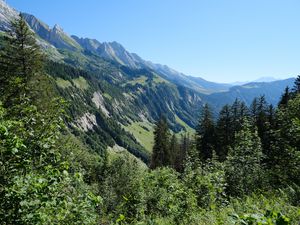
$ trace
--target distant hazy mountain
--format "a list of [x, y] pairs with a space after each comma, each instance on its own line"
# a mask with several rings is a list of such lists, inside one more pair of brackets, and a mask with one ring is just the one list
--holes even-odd
[[296, 78], [292, 78], [288, 79], [269, 82], [255, 82], [244, 84], [245, 85], [231, 87], [228, 91], [220, 93], [214, 93], [205, 97], [206, 102], [213, 102], [213, 106], [216, 110], [220, 110], [223, 105], [233, 103], [236, 98], [237, 98], [245, 102], [249, 106], [254, 98], [263, 95], [265, 96], [267, 101], [275, 106], [278, 104], [279, 99], [282, 94], [286, 86], [293, 87], [294, 82]]
[[229, 83], [233, 86], [238, 86], [243, 85], [248, 83], [257, 82], [271, 82], [279, 80], [280, 79], [273, 78], [275, 77], [271, 77], [265, 76], [267, 77], [262, 77], [254, 80], [252, 81], [239, 81], [231, 83]]
[[257, 79], [251, 82], [271, 82], [279, 80], [273, 77], [267, 77], [269, 76], [265, 77], [262, 77]]

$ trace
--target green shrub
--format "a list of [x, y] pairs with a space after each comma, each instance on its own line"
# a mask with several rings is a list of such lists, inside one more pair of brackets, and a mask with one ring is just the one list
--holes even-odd
[[196, 209], [196, 198], [192, 191], [184, 185], [184, 183], [178, 178], [179, 174], [172, 169], [168, 168], [159, 168], [152, 171], [147, 174], [143, 181], [145, 193], [145, 202], [146, 206], [145, 215], [151, 218], [159, 218], [161, 217], [174, 219], [175, 222], [180, 223], [178, 222], [188, 221], [191, 213]]
[[15, 176], [12, 180], [11, 185], [6, 187], [5, 202], [6, 200], [6, 211], [4, 221], [8, 224], [81, 224], [97, 224], [98, 218], [98, 214], [95, 208], [103, 201], [100, 197], [93, 194], [83, 182], [81, 174], [75, 173], [74, 175], [70, 174], [65, 170], [62, 172], [49, 166], [43, 171], [35, 172], [33, 171], [28, 173], [24, 176]]
[[197, 200], [197, 204], [199, 207], [208, 209], [209, 208], [213, 209], [226, 201], [225, 194], [226, 181], [224, 169], [222, 164], [218, 162], [214, 161], [209, 161], [202, 165], [197, 168], [191, 169], [186, 169], [183, 179], [185, 184], [194, 194]]

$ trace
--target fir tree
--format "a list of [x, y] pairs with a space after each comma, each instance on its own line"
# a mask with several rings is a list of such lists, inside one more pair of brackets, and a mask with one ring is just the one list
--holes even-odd
[[300, 76], [299, 74], [294, 83], [293, 91], [295, 94], [299, 94], [300, 92]]
[[272, 160], [270, 160], [272, 154], [273, 154], [271, 150], [271, 144], [274, 139], [274, 135], [273, 134], [274, 130], [276, 127], [276, 116], [274, 108], [272, 104], [270, 105], [269, 105], [267, 113], [267, 120], [265, 124], [265, 128], [264, 135], [262, 140], [263, 150], [264, 155], [265, 153], [264, 164], [265, 162], [266, 166], [269, 166], [273, 164]]
[[179, 170], [181, 162], [180, 163], [181, 155], [181, 151], [180, 146], [178, 142], [178, 140], [175, 134], [173, 134], [170, 140], [170, 148], [169, 150], [171, 158], [171, 163], [174, 169]]
[[150, 168], [154, 169], [158, 167], [167, 166], [171, 165], [172, 161], [172, 157], [171, 155], [169, 146], [170, 136], [169, 130], [166, 118], [163, 115], [156, 124], [155, 130], [154, 133], [154, 143], [151, 162]]
[[255, 115], [253, 115], [256, 121], [255, 120], [258, 130], [258, 132], [261, 138], [262, 138], [266, 129], [265, 128], [265, 123], [267, 122], [268, 118], [268, 108], [269, 108], [267, 103], [265, 99], [265, 96], [260, 96], [257, 103], [257, 114]]
[[243, 129], [236, 134], [236, 141], [232, 149], [230, 149], [228, 159], [226, 162], [226, 173], [228, 185], [228, 192], [232, 195], [238, 195], [249, 194], [257, 188], [262, 186], [262, 182], [261, 178], [262, 172], [261, 163], [263, 155], [261, 145], [260, 139], [258, 136], [257, 131], [251, 131], [251, 127], [249, 122], [246, 119], [243, 124]]
[[217, 137], [217, 147], [216, 151], [218, 156], [221, 161], [225, 160], [225, 159], [227, 155], [228, 149], [231, 144], [233, 139], [234, 139], [234, 133], [232, 125], [231, 109], [229, 105], [225, 105], [220, 112], [219, 115], [217, 123], [216, 133]]
[[263, 149], [263, 154], [268, 154], [270, 145], [269, 140], [270, 142], [269, 131], [271, 128], [270, 126], [272, 121], [269, 121], [270, 119], [272, 120], [273, 118], [273, 110], [272, 106], [269, 106], [265, 99], [265, 96], [260, 96], [260, 97], [255, 100], [257, 101], [253, 101], [252, 105], [253, 109], [254, 107], [256, 108], [256, 112], [252, 115], [253, 117], [254, 123], [257, 128], [259, 137], [260, 137]]
[[284, 93], [282, 95], [278, 104], [279, 107], [285, 107], [290, 99], [291, 98], [291, 94], [288, 85], [285, 89]]
[[275, 186], [281, 186], [290, 185], [294, 183], [300, 186], [300, 118], [300, 95], [298, 94], [295, 98], [291, 99], [287, 104], [285, 108], [280, 108], [277, 113], [276, 120], [276, 127], [271, 133], [270, 147], [270, 151], [268, 155], [269, 167], [272, 179], [271, 184]]
[[41, 72], [42, 68], [42, 55], [39, 47], [36, 42], [34, 35], [21, 15], [18, 19], [12, 23], [10, 32], [4, 36], [3, 47], [0, 52], [0, 84], [1, 82], [0, 91], [4, 107], [8, 108], [13, 105], [21, 104], [25, 101], [28, 101], [28, 96], [35, 85], [30, 85], [36, 78], [35, 76]]
[[257, 97], [255, 97], [252, 102], [250, 106], [250, 111], [251, 115], [256, 117], [258, 113], [257, 111], [258, 111], [257, 107], [258, 103], [258, 101]]
[[[232, 132], [235, 133], [241, 130], [242, 129], [242, 125], [245, 118], [249, 116], [249, 111], [244, 102], [240, 101], [241, 100], [236, 99], [231, 107], [232, 126]], [[232, 141], [234, 141], [233, 139]]]
[[276, 118], [274, 106], [271, 104], [270, 103], [268, 110], [268, 116], [267, 121], [268, 119], [269, 127], [270, 129], [274, 127], [275, 123], [275, 116]]
[[192, 147], [192, 145], [193, 145], [191, 140], [189, 134], [185, 134], [181, 136], [180, 149], [180, 167], [178, 171], [181, 172], [185, 171], [184, 170], [184, 165], [188, 155], [188, 153]]
[[196, 129], [196, 147], [199, 154], [199, 157], [204, 161], [212, 157], [212, 154], [215, 147], [215, 127], [211, 112], [209, 106], [206, 104], [204, 107], [202, 115], [199, 121], [199, 123]]

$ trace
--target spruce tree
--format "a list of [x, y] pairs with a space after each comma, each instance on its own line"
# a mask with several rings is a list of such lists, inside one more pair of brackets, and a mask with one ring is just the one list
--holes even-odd
[[253, 101], [252, 105], [253, 109], [254, 107], [256, 108], [256, 112], [252, 112], [256, 114], [251, 115], [253, 116], [254, 123], [257, 128], [259, 137], [260, 137], [263, 149], [263, 153], [267, 155], [268, 155], [270, 144], [270, 138], [269, 136], [271, 127], [271, 123], [275, 123], [273, 121], [269, 121], [269, 120], [273, 120], [274, 115], [270, 114], [274, 114], [272, 106], [268, 105], [268, 104], [265, 99], [265, 96], [260, 96], [260, 97], [255, 100], [257, 101]]
[[285, 89], [284, 93], [282, 95], [278, 104], [279, 107], [284, 107], [286, 106], [288, 102], [291, 97], [291, 95], [288, 85]]
[[216, 152], [220, 160], [222, 161], [226, 158], [229, 146], [231, 145], [234, 138], [234, 133], [232, 125], [231, 109], [229, 105], [225, 105], [220, 112], [219, 115], [217, 123], [216, 131], [217, 139], [217, 145]]
[[266, 129], [265, 126], [268, 119], [268, 109], [269, 107], [265, 99], [265, 96], [260, 96], [258, 100], [257, 107], [257, 115], [254, 115], [255, 119], [256, 119], [256, 123], [258, 130], [258, 132], [261, 138], [263, 138], [264, 133]]
[[234, 146], [230, 149], [228, 159], [226, 162], [226, 173], [228, 185], [228, 193], [235, 196], [240, 196], [244, 194], [249, 194], [257, 188], [262, 187], [262, 178], [261, 180], [262, 172], [261, 163], [263, 155], [261, 145], [260, 139], [258, 136], [257, 131], [252, 131], [250, 123], [246, 120], [244, 120], [243, 127], [241, 131], [236, 134], [236, 140]]
[[275, 116], [276, 118], [275, 109], [274, 107], [271, 103], [268, 108], [268, 117], [267, 119], [269, 124], [269, 128], [273, 128], [275, 125]]
[[212, 154], [215, 147], [215, 127], [214, 122], [212, 117], [212, 113], [208, 105], [209, 104], [206, 104], [203, 109], [202, 115], [199, 121], [199, 123], [196, 129], [196, 147], [200, 158], [205, 161], [206, 160], [212, 157]]
[[188, 154], [193, 146], [193, 144], [190, 138], [189, 134], [185, 134], [181, 136], [180, 147], [180, 167], [179, 172], [183, 172], [184, 170], [184, 166], [186, 159], [187, 161]]
[[270, 105], [269, 105], [267, 113], [267, 119], [265, 124], [265, 128], [264, 135], [262, 140], [263, 150], [264, 156], [265, 154], [264, 163], [267, 165], [265, 166], [269, 166], [273, 164], [272, 160], [269, 159], [272, 157], [271, 144], [273, 140], [274, 142], [274, 136], [273, 134], [276, 127], [276, 117], [275, 110], [272, 104]]
[[59, 129], [62, 127], [63, 103], [60, 98], [54, 98], [55, 94], [49, 77], [45, 73], [43, 69], [43, 55], [34, 35], [29, 28], [21, 14], [19, 18], [11, 23], [11, 30], [4, 36], [4, 46], [1, 50], [0, 65], [1, 82], [4, 81], [0, 86], [1, 100], [7, 111], [7, 117], [16, 120], [20, 122], [19, 128], [15, 130], [15, 134], [21, 134], [25, 145], [32, 150], [27, 156], [31, 158], [33, 165], [37, 164], [41, 164], [41, 158], [49, 157], [53, 159], [52, 154], [47, 153], [48, 149], [45, 149], [44, 146], [52, 147], [59, 135]]
[[249, 111], [245, 103], [237, 99], [236, 99], [231, 107], [232, 126], [232, 132], [234, 133], [240, 131], [242, 128], [243, 120], [249, 116]]
[[1, 72], [0, 81], [1, 85], [0, 88], [0, 94], [5, 108], [10, 108], [10, 106], [24, 103], [24, 101], [28, 101], [28, 96], [32, 91], [33, 85], [30, 86], [30, 82], [34, 82], [37, 74], [41, 73], [42, 67], [42, 55], [39, 47], [36, 42], [34, 35], [21, 15], [18, 19], [11, 24], [11, 30], [3, 37], [3, 46], [0, 52], [0, 74]]
[[294, 83], [293, 91], [295, 94], [299, 94], [300, 92], [300, 76], [299, 74]]
[[175, 134], [173, 134], [170, 140], [170, 145], [169, 150], [171, 158], [171, 162], [172, 166], [175, 170], [179, 171], [180, 166], [181, 162], [180, 163], [181, 155], [181, 151], [180, 146], [178, 142], [178, 140]]
[[172, 157], [170, 151], [169, 145], [170, 139], [170, 134], [167, 122], [166, 117], [162, 116], [161, 117], [156, 124], [155, 130], [154, 133], [154, 143], [150, 168], [154, 169], [158, 167], [169, 166], [171, 165], [172, 161]]
[[295, 98], [291, 99], [287, 104], [285, 108], [280, 108], [277, 113], [276, 120], [276, 125], [275, 129], [271, 132], [270, 151], [268, 157], [270, 173], [272, 174], [272, 180], [271, 184], [275, 186], [282, 186], [294, 184], [300, 185], [300, 95], [298, 94]]
[[250, 106], [250, 112], [252, 117], [256, 117], [258, 113], [258, 108], [257, 110], [258, 104], [258, 99], [259, 98], [255, 97], [252, 102]]

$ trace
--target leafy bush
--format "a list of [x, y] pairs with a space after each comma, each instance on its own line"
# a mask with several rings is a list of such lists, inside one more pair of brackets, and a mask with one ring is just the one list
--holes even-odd
[[225, 194], [226, 181], [224, 169], [222, 164], [215, 161], [208, 161], [207, 163], [203, 164], [197, 168], [192, 169], [187, 167], [183, 177], [185, 185], [193, 192], [197, 200], [197, 204], [199, 207], [208, 209], [209, 208], [213, 209], [226, 201]]
[[158, 169], [151, 171], [147, 173], [143, 181], [145, 193], [145, 216], [152, 218], [160, 218], [158, 217], [170, 218], [178, 222], [188, 221], [191, 213], [195, 210], [196, 204], [196, 197], [190, 189], [186, 187], [182, 181], [178, 179], [179, 175], [177, 172], [172, 169], [168, 168], [158, 168]]
[[6, 206], [6, 212], [3, 219], [9, 224], [79, 224], [97, 224], [98, 218], [98, 214], [95, 209], [103, 201], [100, 197], [93, 194], [83, 182], [81, 174], [75, 173], [74, 175], [70, 174], [65, 170], [61, 172], [58, 169], [48, 166], [42, 171], [36, 172], [32, 171], [24, 176], [15, 176], [12, 180], [10, 185], [5, 188], [6, 193], [4, 199], [8, 203]]
[[144, 194], [142, 182], [142, 178], [144, 177], [144, 169], [136, 159], [134, 159], [127, 154], [125, 154], [112, 161], [108, 167], [105, 172], [105, 177], [103, 182], [100, 187], [105, 204], [104, 209], [110, 220], [115, 221], [131, 222], [139, 219], [143, 218], [144, 212]]
[[235, 196], [242, 196], [245, 194], [250, 194], [254, 191], [262, 187], [263, 187], [263, 180], [262, 178], [263, 172], [261, 164], [263, 156], [260, 138], [259, 138], [256, 130], [251, 131], [249, 122], [245, 121], [243, 125], [243, 128], [240, 132], [236, 134], [236, 141], [232, 149], [230, 149], [228, 158], [226, 162], [226, 177], [228, 185], [227, 191], [230, 195]]
[[236, 219], [238, 223], [246, 225], [290, 225], [290, 219], [280, 213], [274, 212], [267, 210], [265, 214], [259, 214], [261, 213], [255, 214], [244, 214], [244, 215], [240, 217], [236, 215], [234, 216]]

